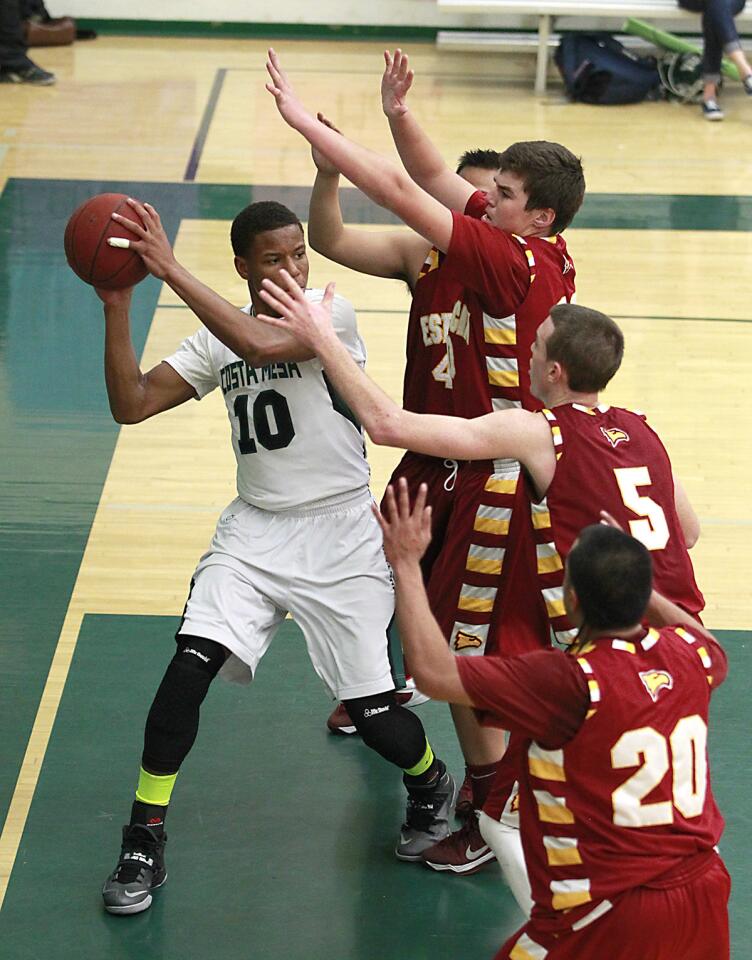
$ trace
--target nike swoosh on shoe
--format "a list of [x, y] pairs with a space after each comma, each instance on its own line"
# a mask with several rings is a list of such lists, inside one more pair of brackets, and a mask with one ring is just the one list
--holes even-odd
[[465, 855], [468, 861], [473, 861], [477, 859], [488, 851], [489, 849], [488, 845], [484, 845], [480, 848], [474, 851], [469, 844], [465, 850]]

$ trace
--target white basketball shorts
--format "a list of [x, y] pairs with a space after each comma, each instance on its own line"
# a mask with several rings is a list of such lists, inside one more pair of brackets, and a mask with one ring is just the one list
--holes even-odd
[[228, 680], [248, 684], [285, 615], [290, 612], [302, 630], [313, 667], [333, 697], [342, 700], [385, 692], [395, 688], [389, 657], [387, 631], [395, 611], [392, 574], [384, 556], [381, 532], [371, 510], [372, 497], [367, 489], [319, 502], [311, 508], [276, 512], [264, 511], [237, 497], [222, 513], [209, 549], [196, 568], [179, 633], [203, 637], [218, 642], [232, 652], [219, 674]]

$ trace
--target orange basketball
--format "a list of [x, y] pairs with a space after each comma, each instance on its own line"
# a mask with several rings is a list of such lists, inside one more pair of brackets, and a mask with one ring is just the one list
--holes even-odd
[[116, 212], [135, 221], [139, 220], [138, 215], [127, 202], [126, 194], [105, 193], [90, 198], [78, 207], [71, 216], [66, 227], [64, 239], [66, 257], [69, 265], [82, 280], [96, 287], [111, 290], [121, 289], [137, 284], [149, 273], [140, 256], [133, 250], [110, 247], [106, 242], [109, 237], [123, 237], [133, 241], [138, 239], [133, 233], [111, 219], [111, 213]]

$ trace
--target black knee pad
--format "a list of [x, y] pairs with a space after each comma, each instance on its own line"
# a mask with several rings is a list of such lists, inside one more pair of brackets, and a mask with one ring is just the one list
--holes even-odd
[[344, 701], [347, 710], [358, 732], [366, 744], [387, 760], [403, 769], [409, 769], [419, 762], [425, 753], [426, 739], [422, 723], [416, 715], [409, 710], [397, 704], [394, 690], [386, 693]]
[[214, 678], [224, 662], [226, 655], [226, 649], [214, 641], [188, 635], [181, 635], [177, 638], [178, 650], [168, 666], [147, 717], [142, 765], [151, 772], [157, 774], [169, 774], [177, 771], [194, 743], [198, 731], [200, 707]]

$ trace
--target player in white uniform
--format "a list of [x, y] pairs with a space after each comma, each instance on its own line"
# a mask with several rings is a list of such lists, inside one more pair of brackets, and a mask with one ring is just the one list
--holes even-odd
[[[286, 334], [269, 336], [267, 327], [255, 319], [257, 309], [268, 309], [257, 293], [263, 278], [276, 278], [284, 267], [305, 290], [309, 267], [302, 227], [296, 216], [279, 203], [254, 203], [236, 216], [231, 233], [236, 269], [248, 282], [252, 302], [241, 312], [203, 285], [177, 264], [154, 208], [133, 203], [145, 227], [120, 217], [142, 240], [132, 243], [153, 274], [165, 280], [203, 320], [205, 327], [183, 342], [177, 351], [146, 374], [140, 372], [127, 327], [131, 291], [98, 291], [106, 306], [105, 372], [111, 408], [118, 422], [134, 423], [220, 387], [226, 403], [237, 464], [237, 497], [222, 513], [209, 549], [196, 568], [177, 639], [177, 651], [167, 668], [147, 718], [141, 767], [130, 823], [124, 827], [120, 860], [102, 889], [106, 910], [123, 915], [148, 909], [154, 888], [164, 882], [164, 820], [177, 773], [197, 735], [200, 706], [214, 677], [220, 672], [228, 679], [247, 683], [288, 611], [302, 628], [311, 662], [332, 696], [343, 701], [365, 742], [403, 771], [408, 794], [407, 812], [396, 853], [401, 859], [419, 860], [421, 851], [446, 835], [457, 787], [428, 744], [420, 719], [396, 703], [386, 635], [394, 613], [393, 587], [368, 489], [369, 472], [360, 426], [332, 389], [317, 357]], [[339, 337], [360, 366], [366, 359], [352, 307], [344, 298], [329, 296]], [[305, 291], [309, 299], [322, 299], [323, 291]]]

